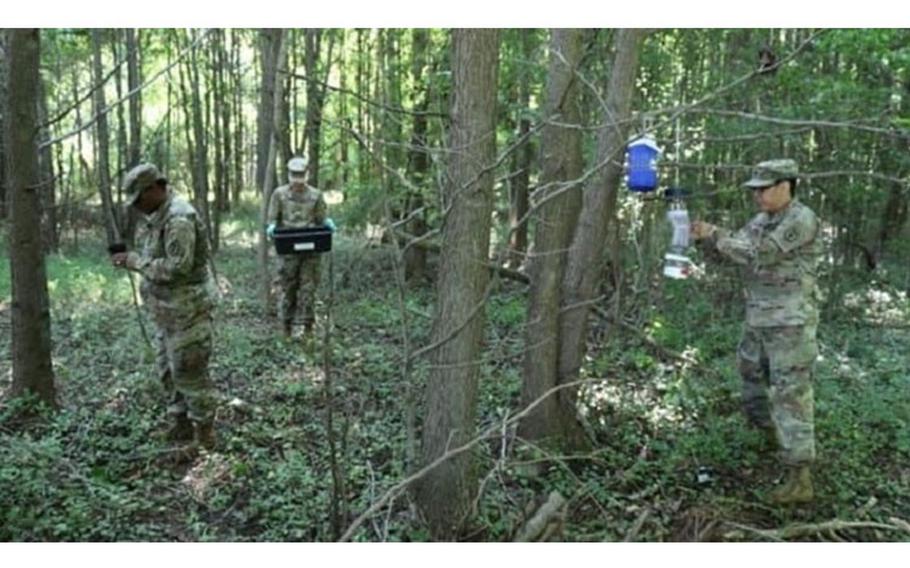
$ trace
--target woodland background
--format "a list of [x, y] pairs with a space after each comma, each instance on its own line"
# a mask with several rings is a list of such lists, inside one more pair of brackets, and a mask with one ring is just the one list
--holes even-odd
[[[910, 362], [908, 358], [910, 127], [910, 32], [900, 29], [471, 30], [413, 29], [26, 29], [5, 31], [0, 49], [0, 154], [0, 390], [0, 540], [571, 540], [910, 540]], [[824, 219], [821, 344], [816, 383], [817, 504], [802, 511], [766, 507], [762, 494], [778, 472], [740, 416], [734, 354], [742, 317], [738, 274], [710, 264], [688, 281], [667, 281], [660, 272], [669, 237], [663, 198], [627, 193], [623, 179], [625, 144], [646, 131], [662, 146], [661, 186], [686, 189], [690, 215], [736, 228], [753, 214], [750, 196], [739, 187], [755, 162], [774, 157], [794, 157], [802, 168], [798, 196]], [[212, 375], [223, 399], [218, 415], [222, 448], [189, 464], [175, 464], [160, 437], [165, 408], [132, 279], [110, 267], [105, 250], [137, 221], [123, 210], [122, 177], [141, 160], [158, 164], [176, 190], [194, 202], [209, 228], [220, 292]], [[295, 154], [310, 158], [310, 183], [326, 192], [330, 214], [340, 226], [332, 253], [324, 258], [317, 338], [285, 344], [275, 334], [270, 245], [263, 237], [262, 206]]]

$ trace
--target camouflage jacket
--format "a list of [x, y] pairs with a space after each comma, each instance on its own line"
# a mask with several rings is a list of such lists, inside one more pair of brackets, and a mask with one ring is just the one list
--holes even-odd
[[821, 243], [818, 237], [819, 221], [811, 209], [794, 199], [785, 209], [774, 214], [760, 213], [735, 234], [720, 228], [709, 241], [723, 257], [742, 266], [746, 307], [746, 323], [753, 327], [766, 327], [814, 324], [818, 320], [816, 275], [821, 253]]
[[268, 223], [273, 223], [279, 228], [292, 228], [323, 225], [326, 217], [326, 205], [321, 192], [317, 189], [307, 185], [301, 190], [292, 190], [290, 185], [285, 185], [276, 189], [271, 196], [268, 211]]
[[171, 309], [186, 310], [192, 305], [200, 309], [210, 309], [214, 302], [214, 291], [209, 269], [209, 247], [205, 227], [193, 206], [184, 199], [169, 192], [167, 200], [158, 210], [138, 222], [135, 238], [136, 252], [130, 253], [129, 266], [143, 275], [142, 290], [143, 298], [152, 311], [158, 311]]

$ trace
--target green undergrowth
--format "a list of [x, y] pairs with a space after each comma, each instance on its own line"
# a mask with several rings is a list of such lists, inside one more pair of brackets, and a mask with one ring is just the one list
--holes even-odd
[[[25, 424], [13, 423], [20, 400], [0, 405], [0, 540], [17, 541], [298, 541], [329, 540], [409, 473], [419, 437], [425, 361], [404, 365], [405, 344], [413, 351], [429, 342], [433, 288], [411, 284], [402, 300], [395, 284], [393, 251], [342, 231], [331, 260], [324, 258], [320, 311], [325, 316], [334, 282], [330, 350], [326, 351], [327, 318], [317, 323], [318, 340], [280, 341], [262, 306], [250, 215], [225, 223], [227, 238], [218, 256], [220, 300], [211, 373], [222, 399], [218, 412], [219, 452], [180, 461], [160, 435], [166, 427], [164, 394], [154, 375], [153, 353], [143, 338], [128, 277], [109, 267], [99, 247], [63, 251], [48, 258], [55, 371], [62, 410]], [[589, 450], [564, 455], [521, 442], [502, 422], [519, 408], [526, 310], [524, 285], [500, 281], [488, 304], [477, 427], [495, 433], [476, 447], [479, 494], [465, 540], [509, 541], [552, 490], [566, 497], [565, 519], [555, 537], [573, 541], [766, 540], [768, 530], [833, 520], [896, 525], [890, 519], [910, 520], [910, 360], [906, 357], [908, 301], [896, 286], [866, 278], [851, 283], [842, 300], [824, 314], [815, 389], [817, 439], [816, 504], [803, 510], [776, 510], [763, 497], [780, 475], [759, 434], [746, 428], [738, 408], [739, 379], [733, 365], [741, 318], [735, 279], [717, 273], [701, 280], [653, 283], [649, 305], [615, 325], [599, 316], [591, 320], [590, 346], [581, 375], [591, 381], [582, 391], [583, 414], [595, 442]], [[427, 540], [428, 536], [405, 492], [355, 531], [354, 540]], [[910, 532], [860, 527], [849, 530], [802, 534], [801, 539], [909, 540]], [[0, 302], [7, 322], [10, 296], [6, 250], [0, 268]], [[10, 383], [9, 333], [3, 333], [0, 386]], [[339, 473], [344, 487], [333, 485], [333, 471]]]

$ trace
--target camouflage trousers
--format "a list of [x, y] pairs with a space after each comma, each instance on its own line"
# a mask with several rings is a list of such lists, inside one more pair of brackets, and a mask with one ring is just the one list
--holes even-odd
[[214, 391], [208, 372], [208, 366], [212, 350], [212, 319], [210, 309], [192, 311], [173, 318], [173, 311], [169, 317], [161, 317], [159, 313], [154, 319], [157, 352], [156, 360], [159, 376], [169, 397], [168, 414], [177, 416], [186, 415], [196, 423], [208, 423], [214, 420], [216, 403]]
[[813, 382], [814, 363], [818, 352], [815, 325], [774, 327], [752, 327], [745, 325], [737, 354], [737, 363], [742, 379], [742, 400], [745, 414], [752, 425], [762, 428], [774, 428], [783, 460], [787, 465], [802, 465], [812, 463], [815, 458]]
[[315, 309], [316, 297], [320, 276], [320, 257], [315, 252], [291, 255], [283, 255], [279, 257], [279, 265], [278, 276], [282, 292], [279, 308], [279, 319], [284, 325], [289, 326], [293, 323], [298, 304], [298, 297], [302, 295], [303, 320], [305, 325], [312, 325], [315, 321]]

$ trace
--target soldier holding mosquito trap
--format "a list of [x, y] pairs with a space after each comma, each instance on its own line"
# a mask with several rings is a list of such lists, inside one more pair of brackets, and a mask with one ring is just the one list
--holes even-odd
[[745, 291], [746, 320], [737, 353], [737, 364], [743, 381], [742, 392], [744, 410], [750, 425], [763, 430], [779, 449], [786, 472], [784, 484], [770, 493], [771, 502], [782, 504], [806, 503], [814, 498], [811, 468], [816, 456], [814, 428], [813, 384], [814, 363], [818, 353], [816, 331], [818, 321], [816, 273], [821, 254], [818, 219], [813, 211], [794, 197], [798, 174], [797, 163], [789, 158], [760, 162], [745, 185], [751, 192], [760, 212], [736, 233], [699, 221], [692, 224], [692, 236], [720, 257], [741, 266]]

